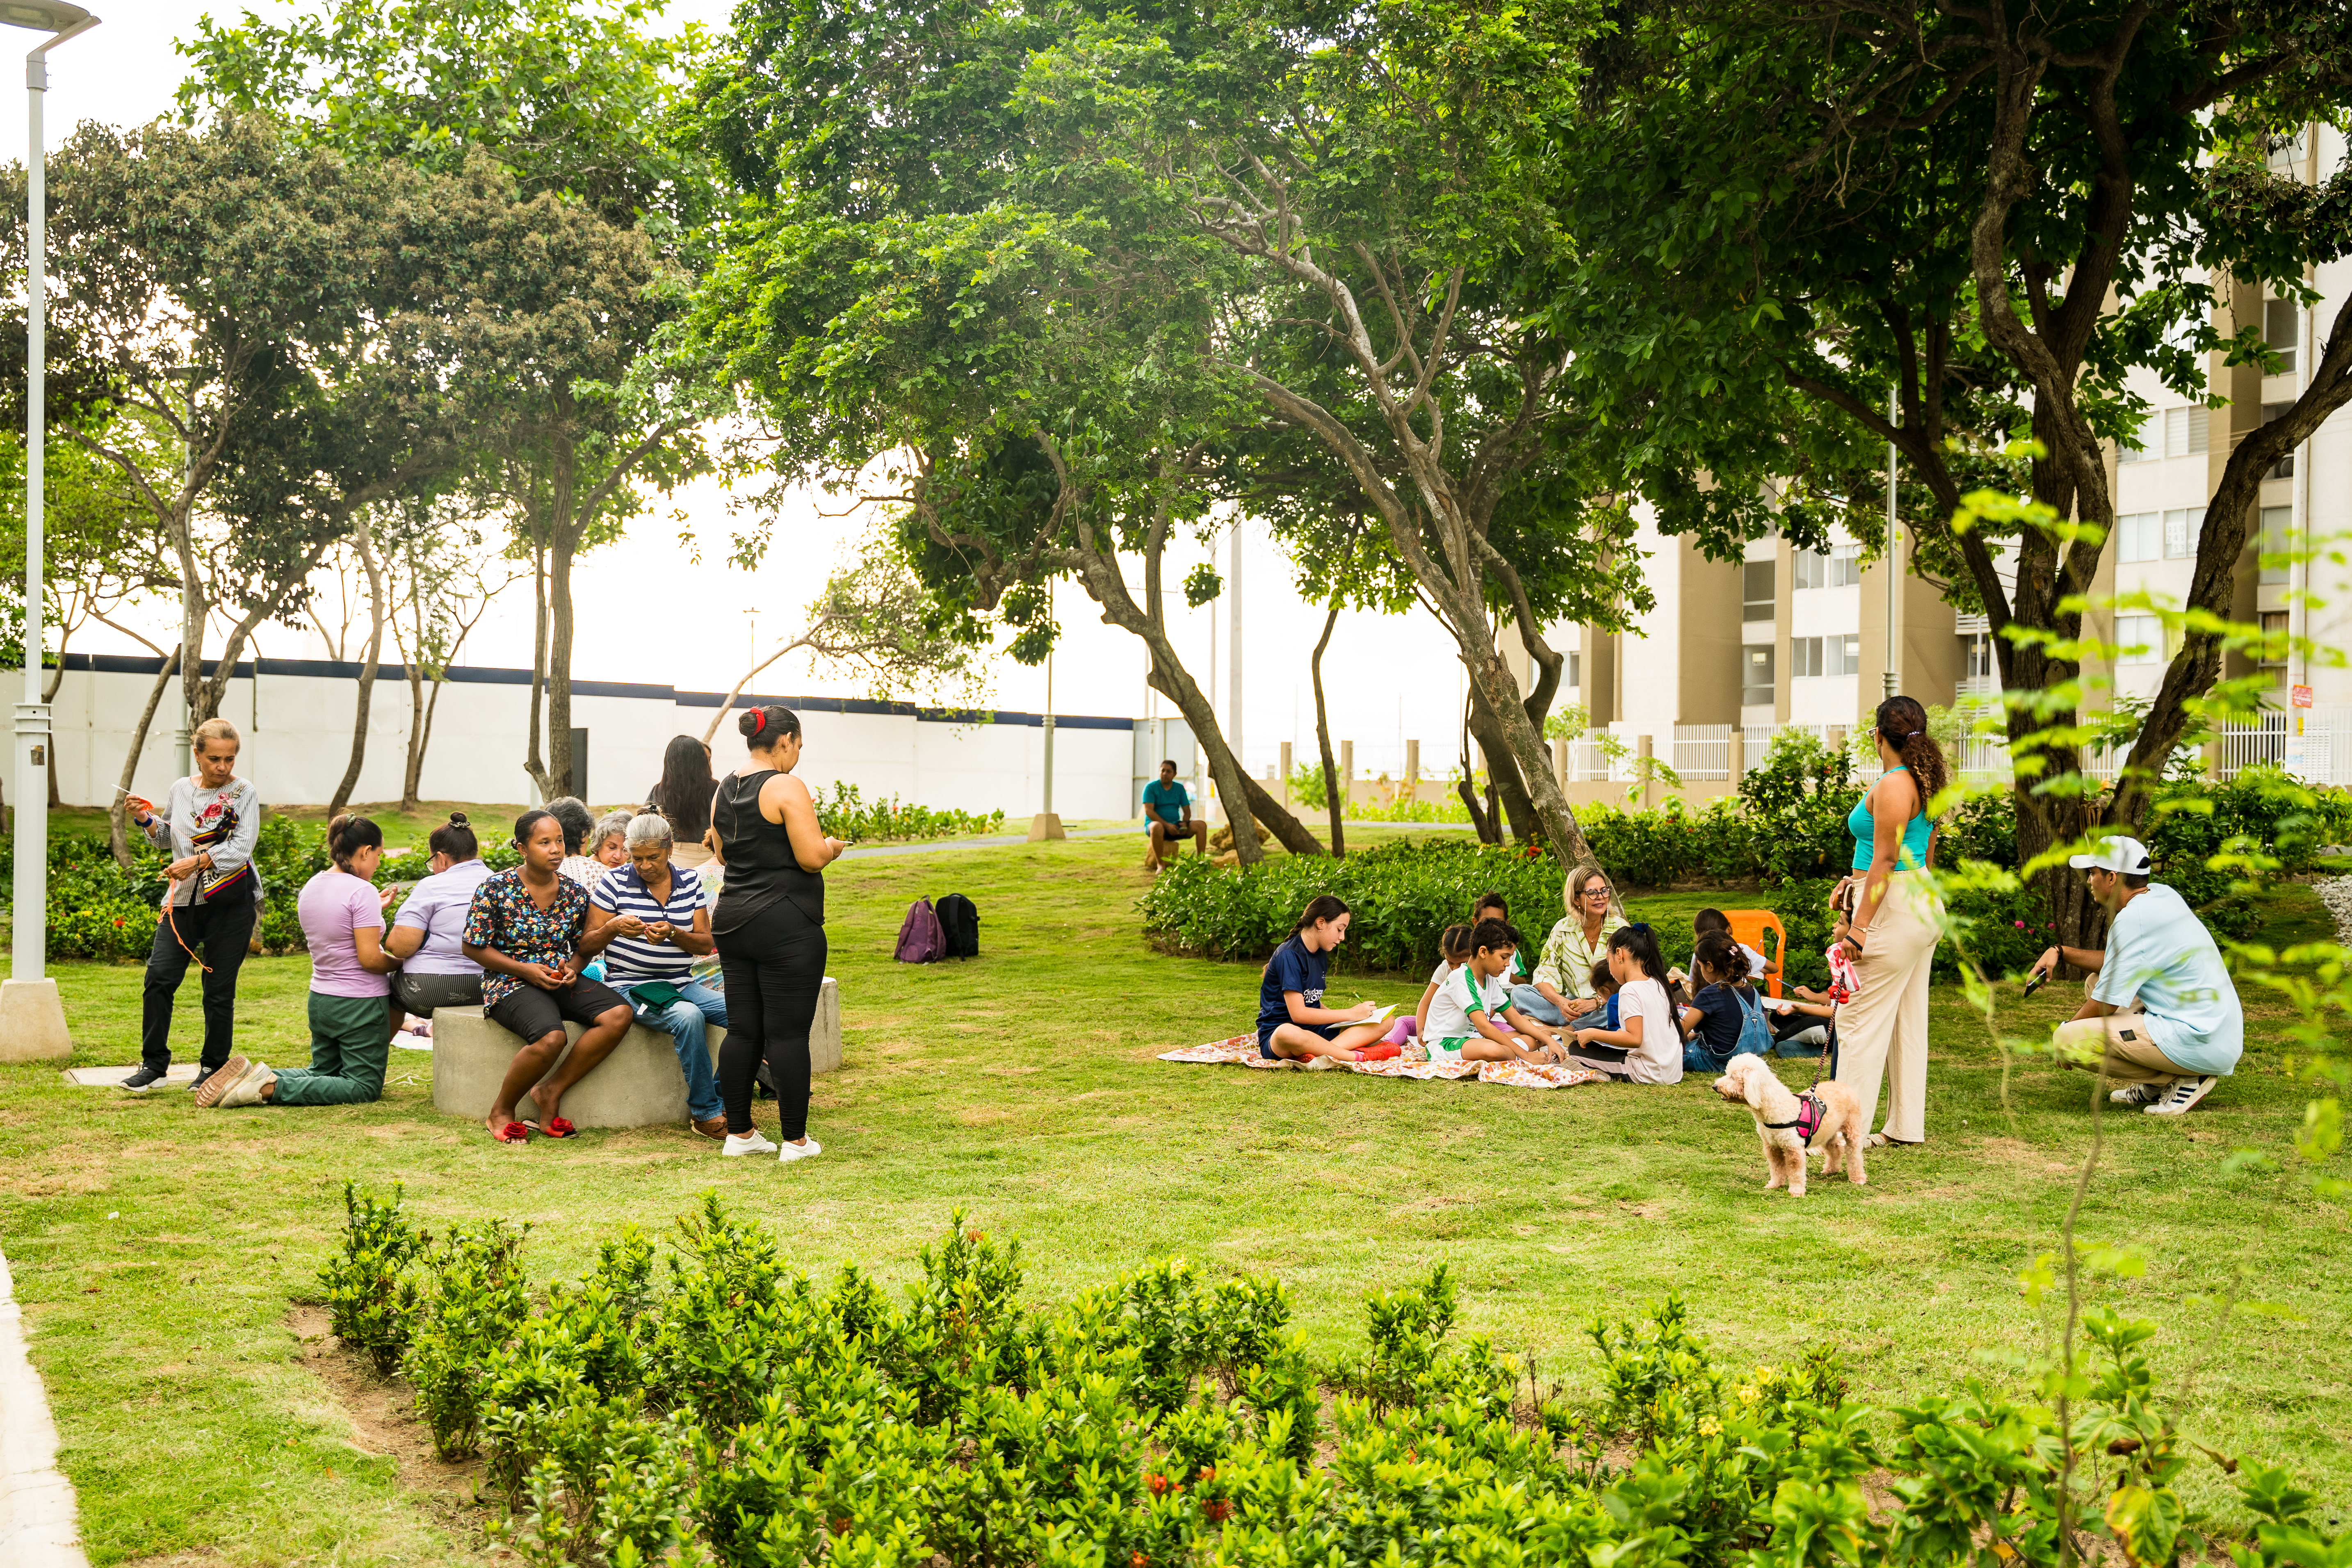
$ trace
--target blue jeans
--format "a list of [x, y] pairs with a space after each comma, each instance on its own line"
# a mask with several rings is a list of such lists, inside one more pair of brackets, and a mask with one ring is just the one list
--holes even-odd
[[1569, 1021], [1564, 1014], [1531, 984], [1514, 986], [1511, 992], [1511, 1004], [1515, 1009], [1535, 1021], [1555, 1026], [1563, 1026]]
[[[689, 1114], [698, 1122], [723, 1115], [724, 1106], [717, 1086], [707, 1035], [709, 1026], [729, 1026], [725, 995], [699, 983], [690, 982], [678, 986], [679, 999], [658, 1014], [632, 1001], [639, 1021], [671, 1034], [685, 1079]], [[625, 997], [630, 995], [631, 984], [614, 986]]]

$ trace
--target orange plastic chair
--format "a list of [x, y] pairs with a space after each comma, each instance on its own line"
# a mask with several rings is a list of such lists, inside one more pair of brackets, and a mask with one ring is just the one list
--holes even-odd
[[[1765, 954], [1767, 962], [1763, 975], [1769, 996], [1780, 998], [1786, 944], [1785, 931], [1776, 914], [1769, 910], [1729, 910], [1725, 911], [1734, 939]], [[1765, 945], [1764, 938], [1768, 931], [1775, 940], [1769, 949]]]

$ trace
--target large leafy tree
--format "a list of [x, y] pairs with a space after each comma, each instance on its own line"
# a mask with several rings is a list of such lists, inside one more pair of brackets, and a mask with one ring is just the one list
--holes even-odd
[[509, 173], [525, 202], [541, 198], [563, 209], [563, 245], [540, 246], [546, 210], [520, 211], [482, 242], [501, 301], [470, 321], [470, 351], [500, 368], [502, 396], [476, 402], [470, 484], [509, 516], [516, 553], [530, 561], [538, 601], [532, 714], [525, 766], [544, 794], [571, 790], [571, 670], [575, 628], [571, 581], [576, 555], [613, 538], [643, 506], [643, 489], [666, 490], [706, 467], [698, 429], [722, 408], [690, 363], [656, 353], [664, 327], [677, 312], [691, 262], [689, 242], [711, 191], [698, 147], [675, 135], [675, 98], [703, 44], [698, 26], [656, 36], [660, 5], [631, 0], [424, 0], [387, 6], [342, 0], [282, 24], [247, 12], [234, 26], [205, 19], [182, 48], [194, 63], [180, 99], [188, 116], [263, 110], [283, 119], [295, 137], [360, 158], [404, 160], [448, 173], [486, 155]]
[[[711, 139], [749, 200], [707, 294], [709, 337], [773, 410], [787, 464], [856, 473], [893, 450], [908, 454], [904, 499], [940, 578], [1050, 644], [1034, 583], [1063, 571], [1151, 649], [1151, 678], [1202, 733], [1228, 806], [1268, 818], [1295, 849], [1314, 840], [1223, 756], [1209, 705], [1166, 647], [1159, 552], [1227, 501], [1276, 519], [1317, 596], [1427, 605], [1454, 637], [1477, 694], [1474, 716], [1509, 784], [1513, 822], [1573, 858], [1585, 846], [1544, 758], [1539, 731], [1563, 662], [1539, 632], [1561, 618], [1619, 623], [1643, 602], [1628, 537], [1626, 438], [1568, 395], [1572, 347], [1552, 318], [1551, 281], [1568, 263], [1549, 151], [1575, 100], [1581, 13], [1566, 5], [1171, 5], [1142, 13], [1045, 1], [892, 9], [755, 3], [739, 15], [739, 51], [706, 79]], [[1764, 447], [1721, 442], [1712, 455], [1726, 494], [1707, 518], [1718, 544], [1767, 522], [1745, 476], [1763, 472]], [[1522, 691], [1496, 644], [1507, 616], [1535, 653], [1537, 685]], [[1139, 603], [1118, 562], [1143, 556]], [[1332, 543], [1352, 529], [1362, 547], [1342, 558]]]
[[[1581, 258], [1559, 296], [1581, 346], [1576, 370], [1597, 401], [1622, 397], [1678, 409], [1685, 428], [1765, 432], [1796, 420], [1896, 445], [1906, 472], [1906, 507], [1922, 563], [1990, 618], [2005, 686], [2030, 691], [2073, 690], [2081, 667], [2081, 615], [2116, 515], [2108, 444], [2140, 445], [2147, 405], [2126, 388], [2128, 372], [2152, 369], [2177, 395], [2206, 396], [2216, 367], [2262, 368], [2260, 290], [2305, 293], [2306, 268], [2352, 247], [2352, 174], [2315, 188], [2264, 166], [2274, 137], [2352, 103], [2352, 12], [2324, 0], [2253, 6], [2200, 0], [2065, 0], [2032, 6], [1700, 0], [1622, 6], [1589, 52], [1591, 112], [1567, 145]], [[2189, 623], [2104, 816], [2138, 821], [2165, 762], [2197, 722], [2220, 674], [2260, 477], [2352, 396], [2352, 319], [2326, 330], [2306, 391], [2257, 427], [2238, 430], [2197, 546]], [[2032, 856], [2088, 830], [2102, 809], [2080, 766], [2091, 727], [2016, 707], [2021, 845]], [[2011, 534], [1953, 524], [1964, 494], [1993, 481], [2021, 485], [2075, 528]], [[2063, 871], [2050, 880], [2070, 942], [2095, 929], [2095, 908]], [[1655, 467], [1696, 478], [1689, 455], [1660, 448]]]

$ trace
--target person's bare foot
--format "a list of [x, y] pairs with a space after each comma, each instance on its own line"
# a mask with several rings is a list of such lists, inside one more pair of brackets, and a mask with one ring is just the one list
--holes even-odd
[[529, 1131], [521, 1123], [511, 1117], [501, 1118], [495, 1111], [485, 1119], [484, 1126], [497, 1142], [509, 1145], [528, 1143]]

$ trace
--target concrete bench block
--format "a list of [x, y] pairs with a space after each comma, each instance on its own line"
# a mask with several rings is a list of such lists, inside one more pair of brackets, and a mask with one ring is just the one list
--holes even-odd
[[[576, 1126], [607, 1128], [683, 1123], [687, 1118], [686, 1094], [673, 1041], [667, 1032], [635, 1023], [614, 1052], [564, 1097], [563, 1112]], [[478, 1120], [487, 1116], [520, 1042], [516, 1035], [485, 1017], [480, 1008], [440, 1008], [433, 1016], [434, 1104], [441, 1112]], [[839, 1070], [843, 1061], [838, 986], [829, 976], [824, 981], [810, 1041], [812, 1071], [819, 1073]], [[713, 1026], [706, 1035], [714, 1062], [727, 1031]], [[526, 1096], [517, 1109], [520, 1118], [538, 1119], [538, 1107]], [[575, 1044], [583, 1030], [579, 1024], [568, 1024], [567, 1034]]]

